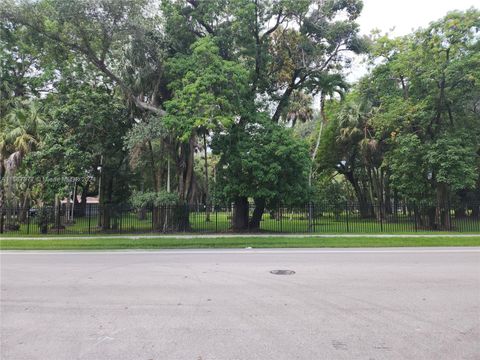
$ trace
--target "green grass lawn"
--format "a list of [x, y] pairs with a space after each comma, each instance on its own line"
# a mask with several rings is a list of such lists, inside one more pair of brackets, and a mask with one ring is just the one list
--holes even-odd
[[319, 237], [304, 237], [300, 238], [286, 237], [227, 237], [209, 238], [205, 237], [193, 238], [177, 238], [173, 237], [155, 238], [143, 238], [139, 239], [96, 237], [88, 239], [54, 240], [22, 240], [4, 239], [0, 240], [0, 249], [5, 250], [96, 250], [119, 249], [163, 249], [186, 248], [243, 248], [247, 247], [258, 248], [318, 248], [381, 247], [456, 246], [480, 246], [480, 236], [468, 237], [439, 237], [427, 238], [416, 237], [408, 238], [395, 237], [389, 238], [376, 238], [363, 236], [344, 238], [332, 236], [323, 238]]

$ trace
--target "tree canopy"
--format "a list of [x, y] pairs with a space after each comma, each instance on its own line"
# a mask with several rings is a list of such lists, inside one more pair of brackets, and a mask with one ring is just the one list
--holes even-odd
[[[142, 0], [5, 0], [0, 6], [0, 130], [0, 204], [21, 202], [25, 212], [30, 203], [49, 203], [81, 187], [82, 196], [99, 195], [101, 204], [130, 204], [136, 207], [155, 206], [177, 199], [178, 204], [219, 201], [234, 204], [233, 228], [256, 229], [265, 209], [281, 204], [294, 205], [336, 197], [357, 202], [362, 216], [383, 218], [400, 201], [432, 204], [424, 211], [436, 224], [445, 225], [446, 214], [441, 212], [447, 203], [480, 199], [480, 121], [479, 117], [480, 75], [479, 10], [454, 11], [425, 28], [397, 38], [376, 32], [367, 37], [360, 36], [357, 21], [363, 7], [361, 0], [211, 0], [163, 0], [154, 3]], [[369, 67], [368, 74], [351, 85], [344, 79], [355, 54], [365, 54]], [[82, 180], [67, 183], [11, 182], [15, 174], [39, 178], [75, 177]], [[181, 230], [189, 229], [188, 214], [183, 215]], [[249, 202], [256, 206], [252, 215], [248, 212]], [[108, 218], [101, 226], [110, 227]]]

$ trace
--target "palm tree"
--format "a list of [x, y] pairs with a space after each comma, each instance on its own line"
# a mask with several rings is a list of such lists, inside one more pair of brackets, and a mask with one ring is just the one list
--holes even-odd
[[[40, 108], [38, 103], [33, 101], [26, 101], [24, 102], [17, 102], [13, 108], [0, 121], [0, 207], [4, 205], [5, 200], [10, 203], [13, 199], [13, 176], [19, 168], [25, 156], [30, 152], [35, 150], [39, 143], [39, 130], [44, 123], [40, 115]], [[2, 180], [7, 179], [7, 184]]]
[[[386, 170], [383, 164], [383, 158], [386, 145], [384, 139], [377, 137], [369, 121], [375, 117], [378, 108], [372, 106], [371, 101], [367, 98], [354, 98], [345, 104], [339, 114], [340, 121], [339, 126], [339, 133], [337, 141], [342, 144], [343, 149], [350, 149], [349, 152], [357, 158], [364, 175], [368, 180], [364, 186], [358, 186], [359, 179], [354, 177], [353, 171], [351, 168], [354, 161], [350, 161], [351, 165], [342, 167], [342, 172], [351, 183], [354, 189], [361, 208], [362, 216], [376, 215], [379, 220], [384, 217], [387, 210], [387, 193], [385, 189]], [[375, 210], [372, 208], [367, 210], [367, 202], [377, 205]]]
[[313, 99], [311, 95], [309, 95], [302, 91], [296, 91], [289, 100], [289, 104], [284, 114], [283, 118], [286, 123], [291, 123], [293, 129], [298, 121], [303, 123], [309, 121], [313, 118], [313, 109], [312, 107]]
[[319, 149], [322, 133], [324, 128], [328, 121], [325, 111], [325, 103], [327, 96], [331, 98], [337, 93], [342, 99], [345, 92], [348, 88], [348, 84], [344, 80], [340, 74], [324, 74], [316, 79], [315, 86], [319, 89], [320, 99], [320, 123], [316, 141], [314, 149], [312, 153], [311, 162], [311, 167], [309, 175], [309, 183], [311, 187], [312, 178], [314, 173], [313, 165]]

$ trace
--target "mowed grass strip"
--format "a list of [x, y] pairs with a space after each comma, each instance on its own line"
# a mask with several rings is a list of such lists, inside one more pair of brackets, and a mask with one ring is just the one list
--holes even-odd
[[142, 238], [136, 239], [99, 237], [88, 239], [54, 240], [14, 240], [6, 239], [0, 240], [0, 250], [101, 250], [124, 249], [159, 249], [198, 248], [243, 248], [247, 247], [258, 248], [326, 248], [373, 247], [420, 247], [443, 246], [480, 246], [480, 237], [444, 237], [440, 236], [431, 238], [416, 237], [408, 238], [397, 237], [385, 238], [376, 238], [367, 236], [351, 237], [346, 238], [331, 236], [333, 237], [307, 237], [303, 238], [277, 237], [262, 238], [258, 237], [219, 237], [177, 238], [173, 237], [165, 238]]

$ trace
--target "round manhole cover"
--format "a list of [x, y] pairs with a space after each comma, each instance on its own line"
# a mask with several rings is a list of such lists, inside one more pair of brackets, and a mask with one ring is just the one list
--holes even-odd
[[291, 275], [295, 274], [295, 271], [289, 270], [273, 270], [269, 272], [276, 275]]

